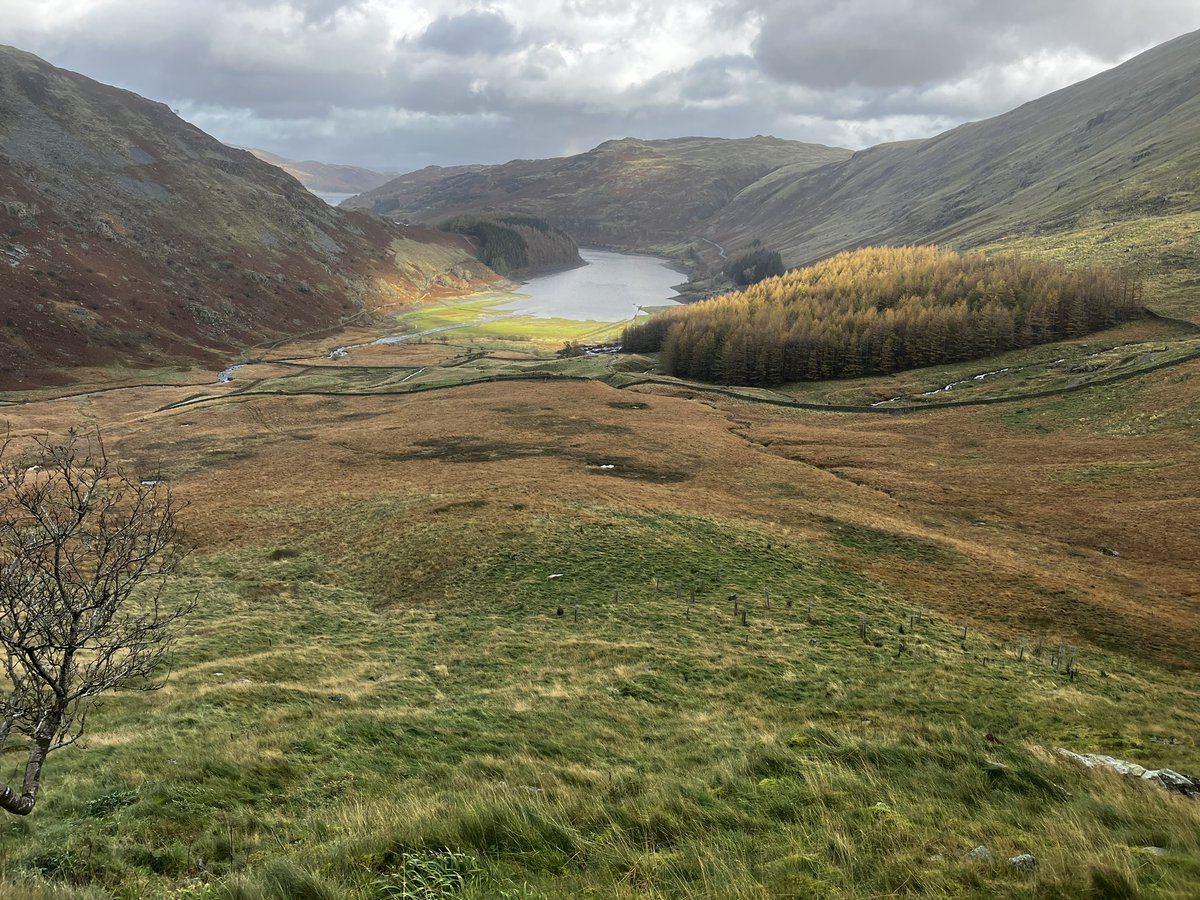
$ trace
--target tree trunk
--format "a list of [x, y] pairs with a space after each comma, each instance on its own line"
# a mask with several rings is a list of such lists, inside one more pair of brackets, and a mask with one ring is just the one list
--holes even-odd
[[27, 761], [21, 795], [16, 794], [9, 785], [0, 783], [0, 808], [16, 815], [28, 815], [34, 808], [39, 790], [42, 767], [53, 741], [57, 725], [53, 728], [41, 728], [36, 736]]

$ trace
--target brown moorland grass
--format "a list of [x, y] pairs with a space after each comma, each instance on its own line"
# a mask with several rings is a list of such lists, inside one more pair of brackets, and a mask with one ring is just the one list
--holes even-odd
[[[449, 847], [485, 869], [461, 897], [868, 897], [919, 891], [930, 897], [1183, 896], [1197, 875], [1196, 804], [1068, 766], [1049, 751], [1058, 745], [1195, 771], [1196, 673], [1200, 655], [1194, 530], [1200, 492], [1198, 362], [1067, 397], [905, 416], [816, 414], [657, 385], [618, 390], [602, 383], [484, 383], [410, 396], [237, 396], [238, 381], [202, 404], [170, 409], [195, 388], [137, 388], [4, 409], [16, 437], [102, 425], [109, 448], [136, 475], [167, 478], [183, 500], [195, 553], [181, 589], [204, 600], [162, 692], [117, 698], [100, 712], [87, 745], [58, 758], [39, 814], [0, 831], [0, 888], [19, 896], [385, 897], [406, 855], [440, 866]], [[1050, 647], [1075, 647], [1079, 680], [1051, 668]], [[429, 348], [383, 347], [377, 361], [406, 367]], [[1019, 851], [1038, 854], [1042, 870], [1027, 878], [1002, 862]], [[998, 864], [977, 868], [961, 859], [978, 842], [991, 845]], [[742, 629], [727, 605], [727, 589], [750, 604], [750, 625]], [[695, 616], [683, 614], [690, 578], [705, 579]], [[259, 366], [278, 382], [305, 370]], [[779, 583], [769, 615], [761, 591]], [[928, 621], [899, 634], [919, 610]]]
[[[822, 536], [847, 523], [926, 543], [945, 551], [925, 558], [845, 547], [847, 555], [906, 598], [965, 617], [1085, 635], [1115, 647], [1141, 648], [1179, 664], [1200, 661], [1198, 545], [1191, 523], [1200, 520], [1200, 462], [1193, 395], [1200, 363], [1061, 400], [890, 417], [804, 413], [704, 395], [681, 400], [671, 388], [645, 387], [619, 393], [602, 384], [518, 383], [473, 386], [407, 398], [239, 398], [163, 413], [154, 410], [189, 394], [184, 388], [130, 390], [5, 410], [16, 433], [103, 425], [120, 453], [144, 470], [161, 469], [193, 504], [191, 519], [199, 540], [242, 540], [231, 512], [261, 496], [311, 507], [403, 489], [458, 500], [488, 499], [488, 507], [471, 512], [477, 528], [496, 527], [491, 517], [524, 519], [543, 509], [602, 498], [621, 507], [737, 517], [788, 535]], [[417, 345], [388, 348], [393, 364], [421, 364], [441, 357], [441, 348]], [[644, 409], [625, 408], [634, 397], [645, 400]], [[525, 503], [519, 516], [503, 509]], [[187, 473], [203, 473], [196, 487]]]

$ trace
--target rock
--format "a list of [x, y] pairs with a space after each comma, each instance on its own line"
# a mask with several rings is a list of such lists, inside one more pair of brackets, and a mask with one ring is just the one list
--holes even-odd
[[1093, 769], [1097, 767], [1097, 763], [1095, 762], [1094, 758], [1089, 755], [1079, 754], [1064, 748], [1057, 748], [1056, 753], [1060, 756], [1086, 768]]
[[1101, 766], [1109, 768], [1123, 775], [1141, 778], [1146, 776], [1147, 770], [1143, 767], [1137, 764], [1105, 755], [1097, 755], [1093, 757]]
[[1200, 796], [1200, 780], [1182, 775], [1169, 769], [1162, 769], [1154, 771], [1146, 771], [1140, 777], [1145, 780], [1151, 780], [1167, 790], [1177, 792], [1189, 797]]
[[1022, 871], [1032, 871], [1037, 869], [1039, 865], [1039, 860], [1034, 856], [1030, 854], [1022, 854], [1017, 856], [1011, 857], [1008, 861], [1010, 865]]
[[965, 855], [965, 859], [970, 862], [989, 862], [993, 860], [993, 855], [988, 847], [984, 845], [980, 845], [969, 852]]
[[1091, 769], [1104, 768], [1121, 775], [1149, 782], [1165, 790], [1178, 793], [1190, 798], [1200, 797], [1200, 778], [1186, 776], [1169, 769], [1149, 770], [1135, 763], [1100, 754], [1079, 754], [1059, 747], [1056, 752], [1064, 758]]

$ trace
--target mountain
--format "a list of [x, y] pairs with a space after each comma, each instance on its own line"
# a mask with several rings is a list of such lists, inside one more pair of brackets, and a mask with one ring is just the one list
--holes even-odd
[[536, 215], [567, 231], [580, 243], [645, 249], [660, 248], [688, 241], [701, 232], [708, 221], [745, 188], [784, 165], [803, 171], [847, 158], [851, 151], [760, 136], [741, 140], [690, 137], [670, 140], [613, 139], [581, 155], [545, 160], [518, 160], [495, 166], [430, 167], [402, 176], [343, 204], [348, 207], [366, 208], [398, 220], [436, 224], [459, 215], [486, 212], [518, 212]]
[[1131, 270], [1146, 279], [1148, 301], [1156, 310], [1200, 318], [1200, 31], [1169, 41], [1111, 70], [987, 120], [967, 124], [929, 139], [879, 145], [856, 153], [762, 137], [741, 141], [689, 138], [672, 141], [613, 140], [579, 156], [492, 166], [433, 167], [405, 175], [349, 202], [401, 220], [435, 222], [461, 213], [500, 210], [529, 211], [563, 228], [580, 241], [688, 256], [711, 274], [725, 265], [717, 256], [760, 245], [780, 252], [789, 267], [814, 262], [840, 251], [867, 245], [933, 243], [965, 248], [1011, 249], [1072, 263], [1095, 262]]
[[245, 152], [225, 145], [174, 115], [166, 106], [62, 70], [20, 50], [0, 46], [0, 376], [0, 388], [9, 389], [70, 381], [77, 366], [160, 366], [226, 360], [231, 351], [283, 336], [328, 328], [380, 305], [440, 287], [456, 289], [496, 277], [476, 260], [469, 242], [458, 236], [396, 226], [371, 215], [335, 210], [308, 192], [295, 178]]
[[444, 223], [443, 230], [467, 236], [476, 247], [478, 258], [494, 271], [506, 277], [523, 278], [550, 271], [577, 267], [584, 264], [575, 241], [563, 231], [536, 217], [522, 214], [486, 214], [477, 216], [461, 216]]
[[756, 239], [781, 251], [790, 266], [815, 261], [840, 250], [863, 245], [932, 242], [958, 246], [1011, 245], [1025, 250], [1136, 266], [1171, 290], [1193, 293], [1200, 284], [1196, 241], [1200, 228], [1200, 31], [1163, 44], [1113, 69], [988, 120], [967, 124], [928, 140], [877, 146], [823, 168], [785, 167], [751, 185], [721, 211], [702, 236], [733, 247]]
[[330, 199], [339, 195], [352, 195], [372, 190], [397, 177], [399, 173], [391, 172], [383, 173], [355, 166], [328, 164], [312, 160], [294, 161], [260, 149], [252, 148], [238, 148], [246, 150], [261, 160], [282, 169], [299, 181], [312, 193]]

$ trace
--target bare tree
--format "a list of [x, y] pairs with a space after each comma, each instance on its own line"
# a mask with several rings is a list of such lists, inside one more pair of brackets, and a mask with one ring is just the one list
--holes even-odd
[[78, 740], [84, 732], [88, 714], [100, 696], [119, 687], [147, 690], [161, 686], [150, 679], [169, 647], [174, 624], [191, 604], [169, 608], [163, 604], [164, 584], [181, 559], [176, 520], [177, 503], [166, 484], [129, 479], [110, 464], [99, 434], [84, 439], [72, 432], [61, 445], [41, 439], [28, 457], [14, 461], [7, 438], [0, 445], [0, 657], [11, 693], [0, 704], [0, 752], [14, 735], [25, 736], [30, 744], [20, 790], [0, 782], [0, 809], [26, 816], [36, 804], [46, 755]]

